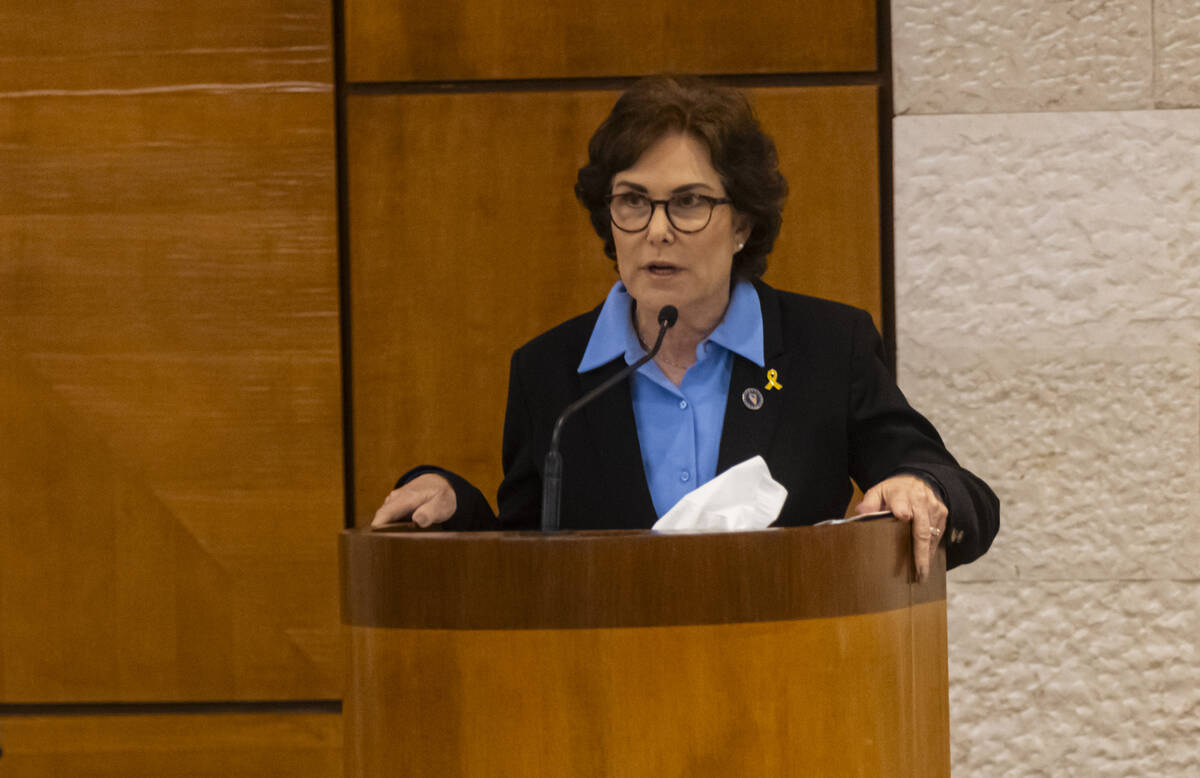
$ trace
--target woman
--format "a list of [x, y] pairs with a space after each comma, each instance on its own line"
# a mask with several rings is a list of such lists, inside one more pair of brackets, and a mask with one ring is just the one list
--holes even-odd
[[572, 401], [645, 353], [657, 334], [656, 312], [669, 303], [680, 313], [656, 357], [632, 376], [628, 389], [614, 388], [567, 423], [562, 436], [564, 528], [647, 528], [682, 496], [737, 462], [760, 453], [789, 496], [776, 525], [805, 525], [843, 513], [851, 494], [849, 477], [866, 490], [859, 513], [886, 509], [912, 524], [917, 572], [924, 577], [940, 538], [947, 537], [949, 566], [971, 561], [987, 549], [998, 528], [998, 502], [987, 485], [957, 465], [930, 424], [907, 404], [881, 360], [881, 342], [868, 314], [844, 305], [776, 291], [759, 281], [780, 226], [786, 184], [778, 169], [774, 143], [761, 130], [744, 95], [691, 78], [658, 76], [641, 80], [623, 94], [589, 143], [589, 163], [579, 171], [576, 191], [621, 278], [601, 307], [546, 332], [517, 351], [512, 360], [503, 450], [504, 479], [498, 494], [499, 517], [475, 488], [453, 473], [426, 465], [405, 474], [374, 517], [373, 526], [410, 518], [422, 527], [440, 523], [455, 529], [536, 528], [539, 523], [542, 464], [556, 416]]

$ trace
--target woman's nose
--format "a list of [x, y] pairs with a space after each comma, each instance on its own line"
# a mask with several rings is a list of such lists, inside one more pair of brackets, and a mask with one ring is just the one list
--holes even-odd
[[647, 228], [647, 237], [652, 243], [669, 242], [673, 240], [675, 236], [673, 227], [667, 215], [666, 205], [662, 204], [655, 207]]

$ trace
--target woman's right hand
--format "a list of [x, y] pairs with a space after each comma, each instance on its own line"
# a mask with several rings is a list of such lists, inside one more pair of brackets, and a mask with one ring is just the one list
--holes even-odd
[[391, 492], [376, 513], [371, 523], [373, 528], [410, 519], [420, 527], [428, 527], [445, 521], [452, 517], [457, 509], [457, 498], [451, 485], [446, 478], [435, 473], [425, 473]]

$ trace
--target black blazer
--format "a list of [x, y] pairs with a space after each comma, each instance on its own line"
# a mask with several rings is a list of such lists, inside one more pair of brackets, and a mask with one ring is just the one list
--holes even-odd
[[[776, 526], [806, 525], [843, 515], [852, 493], [850, 477], [864, 490], [890, 476], [907, 471], [923, 477], [939, 489], [950, 512], [944, 536], [950, 567], [972, 561], [987, 550], [998, 529], [998, 500], [986, 484], [957, 464], [930, 423], [909, 406], [884, 363], [881, 340], [867, 312], [837, 303], [779, 291], [757, 282], [763, 317], [765, 369], [735, 354], [718, 458], [718, 472], [760, 453], [774, 476], [789, 492]], [[430, 469], [446, 475], [454, 486], [459, 508], [444, 529], [535, 529], [540, 525], [541, 473], [554, 422], [564, 407], [625, 366], [621, 358], [581, 375], [577, 370], [600, 308], [551, 329], [517, 350], [512, 357], [502, 457], [505, 476], [498, 493], [499, 516], [493, 513], [484, 496], [461, 476], [425, 465], [401, 476], [401, 484]], [[567, 422], [562, 432], [564, 529], [649, 528], [657, 519], [644, 473], [629, 386], [627, 381], [606, 393]], [[745, 388], [757, 387], [766, 401], [755, 411], [742, 400]], [[781, 389], [766, 389], [769, 369], [775, 369]]]

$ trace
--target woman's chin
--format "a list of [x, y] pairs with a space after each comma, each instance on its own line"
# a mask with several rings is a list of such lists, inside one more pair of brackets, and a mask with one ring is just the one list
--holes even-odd
[[641, 289], [638, 294], [632, 294], [638, 302], [639, 309], [655, 311], [666, 305], [672, 305], [680, 309], [686, 307], [686, 297], [677, 291], [669, 289]]
[[641, 271], [632, 285], [626, 282], [626, 286], [632, 296], [642, 304], [656, 304], [661, 305], [670, 304], [679, 305], [687, 292], [684, 274], [677, 270], [670, 272], [663, 272]]

